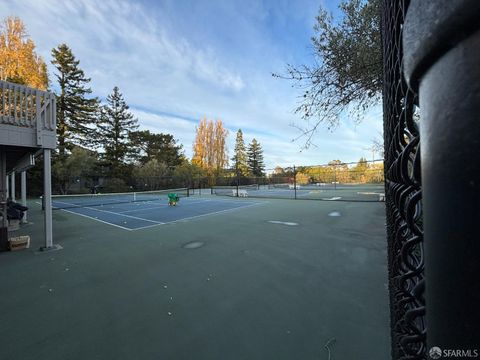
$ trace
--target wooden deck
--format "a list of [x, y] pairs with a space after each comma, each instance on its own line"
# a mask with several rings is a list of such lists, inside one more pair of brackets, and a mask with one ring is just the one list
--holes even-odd
[[27, 87], [22, 85], [0, 81], [0, 146], [8, 146], [23, 147], [35, 149], [47, 148], [51, 149], [55, 148], [56, 140], [56, 108], [55, 97], [53, 93]]

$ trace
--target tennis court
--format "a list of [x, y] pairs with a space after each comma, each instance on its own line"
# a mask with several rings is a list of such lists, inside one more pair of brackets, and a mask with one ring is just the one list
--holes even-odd
[[178, 206], [168, 206], [164, 194], [148, 199], [118, 198], [100, 202], [101, 196], [86, 196], [76, 199], [54, 198], [53, 225], [54, 242], [62, 246], [62, 250], [49, 253], [37, 252], [42, 243], [43, 213], [37, 200], [30, 202], [29, 221], [21, 230], [31, 235], [31, 249], [0, 254], [0, 280], [4, 287], [0, 305], [7, 310], [0, 313], [0, 332], [5, 334], [1, 352], [4, 359], [91, 359], [197, 359], [201, 360], [246, 359], [256, 360], [273, 359], [358, 359], [383, 360], [389, 356], [389, 335], [384, 202], [307, 201], [301, 200], [221, 197], [203, 192], [180, 198]]
[[360, 184], [356, 185], [346, 184], [337, 185], [327, 184], [292, 185], [287, 184], [269, 185], [262, 185], [254, 184], [250, 185], [239, 186], [238, 191], [236, 186], [220, 186], [212, 188], [212, 194], [223, 196], [236, 197], [238, 192], [239, 197], [266, 198], [293, 199], [333, 201], [344, 201], [375, 202], [384, 201], [384, 184]]
[[[196, 218], [262, 204], [252, 201], [237, 201], [189, 196], [188, 189], [175, 189], [175, 190], [128, 193], [54, 196], [52, 200], [52, 206], [59, 211], [65, 211], [126, 230], [137, 230]], [[168, 193], [178, 194], [181, 200], [174, 206], [168, 206]]]

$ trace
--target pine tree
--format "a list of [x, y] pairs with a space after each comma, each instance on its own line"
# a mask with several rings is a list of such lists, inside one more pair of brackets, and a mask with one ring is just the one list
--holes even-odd
[[29, 38], [24, 23], [17, 17], [7, 17], [0, 26], [0, 80], [4, 80], [25, 85], [43, 90], [46, 90], [48, 86], [48, 77], [46, 65], [42, 58], [36, 54], [34, 42]]
[[129, 113], [129, 107], [120, 92], [118, 87], [115, 86], [112, 93], [107, 98], [107, 104], [102, 107], [96, 138], [97, 142], [104, 148], [104, 158], [106, 162], [110, 167], [112, 176], [120, 176], [121, 169], [125, 162], [134, 157], [137, 151], [135, 146], [131, 143], [131, 133], [135, 131], [138, 127], [137, 123], [138, 121], [130, 111]]
[[254, 138], [249, 145], [247, 153], [248, 154], [248, 158], [247, 162], [250, 172], [253, 176], [260, 177], [264, 175], [263, 151], [259, 142]]
[[249, 169], [247, 163], [247, 156], [246, 149], [243, 137], [243, 133], [241, 129], [238, 129], [236, 136], [236, 142], [235, 144], [234, 155], [231, 160], [233, 161], [233, 167], [235, 171], [238, 175], [244, 176], [248, 176]]
[[66, 151], [72, 149], [74, 144], [87, 145], [92, 145], [93, 133], [98, 111], [99, 102], [97, 98], [86, 98], [93, 91], [87, 86], [91, 79], [85, 77], [84, 71], [79, 68], [79, 61], [76, 60], [70, 48], [66, 44], [62, 44], [52, 50], [52, 63], [57, 70], [56, 78], [60, 89], [60, 93], [57, 97], [57, 132], [59, 148], [59, 153], [62, 158], [66, 155]]
[[154, 158], [160, 162], [166, 163], [170, 167], [174, 167], [180, 165], [182, 162], [182, 145], [177, 143], [177, 141], [172, 134], [153, 133], [148, 130], [138, 131], [132, 132], [130, 137], [133, 144], [139, 151], [137, 159], [141, 164], [145, 164], [150, 160]]

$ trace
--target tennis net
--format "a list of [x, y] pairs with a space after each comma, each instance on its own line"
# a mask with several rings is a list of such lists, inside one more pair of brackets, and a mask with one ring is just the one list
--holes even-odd
[[188, 188], [180, 188], [178, 189], [172, 189], [152, 191], [117, 193], [104, 193], [92, 194], [70, 195], [52, 195], [52, 209], [64, 209], [84, 207], [101, 206], [135, 202], [150, 201], [168, 201], [168, 193], [175, 193], [180, 197], [189, 197], [189, 192]]
[[[241, 193], [237, 194], [237, 186], [216, 186], [211, 188], [211, 193], [216, 195], [231, 196], [235, 197], [239, 195], [242, 196]], [[238, 186], [238, 190], [254, 191], [259, 189], [259, 185], [257, 184], [253, 184], [249, 185], [244, 185]]]

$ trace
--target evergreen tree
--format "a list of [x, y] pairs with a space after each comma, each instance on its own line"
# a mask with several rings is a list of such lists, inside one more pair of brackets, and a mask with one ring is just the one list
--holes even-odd
[[108, 165], [113, 176], [120, 176], [122, 167], [127, 161], [136, 155], [137, 149], [131, 141], [131, 133], [135, 131], [138, 127], [137, 123], [138, 121], [129, 110], [129, 108], [120, 92], [118, 87], [115, 86], [112, 93], [107, 98], [107, 104], [102, 107], [97, 133], [96, 139], [100, 145], [104, 148], [104, 159]]
[[97, 115], [99, 102], [97, 98], [86, 98], [93, 91], [87, 86], [91, 78], [86, 78], [84, 72], [79, 67], [79, 61], [76, 60], [70, 48], [66, 44], [62, 44], [52, 50], [52, 63], [57, 70], [56, 78], [60, 89], [60, 93], [57, 97], [57, 124], [58, 148], [61, 159], [65, 156], [67, 150], [71, 150], [75, 144], [86, 145], [92, 145], [93, 133]]
[[358, 181], [360, 180], [363, 181], [365, 180], [365, 177], [368, 171], [368, 163], [366, 159], [367, 158], [361, 157], [355, 166], [351, 169], [352, 176], [351, 176], [353, 180]]
[[132, 142], [139, 151], [138, 158], [141, 164], [146, 164], [150, 159], [155, 159], [163, 163], [167, 164], [167, 166], [172, 167], [182, 164], [182, 145], [177, 145], [177, 141], [171, 134], [153, 133], [148, 130], [143, 131], [138, 131], [132, 132], [130, 137]]
[[248, 150], [248, 158], [247, 162], [250, 172], [253, 176], [260, 177], [264, 175], [263, 151], [259, 142], [254, 138], [249, 145]]
[[241, 129], [238, 129], [236, 136], [236, 142], [234, 151], [234, 155], [232, 158], [234, 170], [235, 170], [237, 174], [244, 176], [248, 176], [247, 156], [245, 144], [243, 138], [243, 134]]
[[64, 161], [58, 161], [58, 157], [53, 163], [52, 167], [53, 181], [55, 185], [54, 191], [58, 191], [62, 194], [67, 194], [71, 186], [75, 183], [77, 178], [91, 179], [97, 164], [97, 155], [95, 152], [79, 147], [75, 146], [71, 151], [68, 157], [65, 158]]

